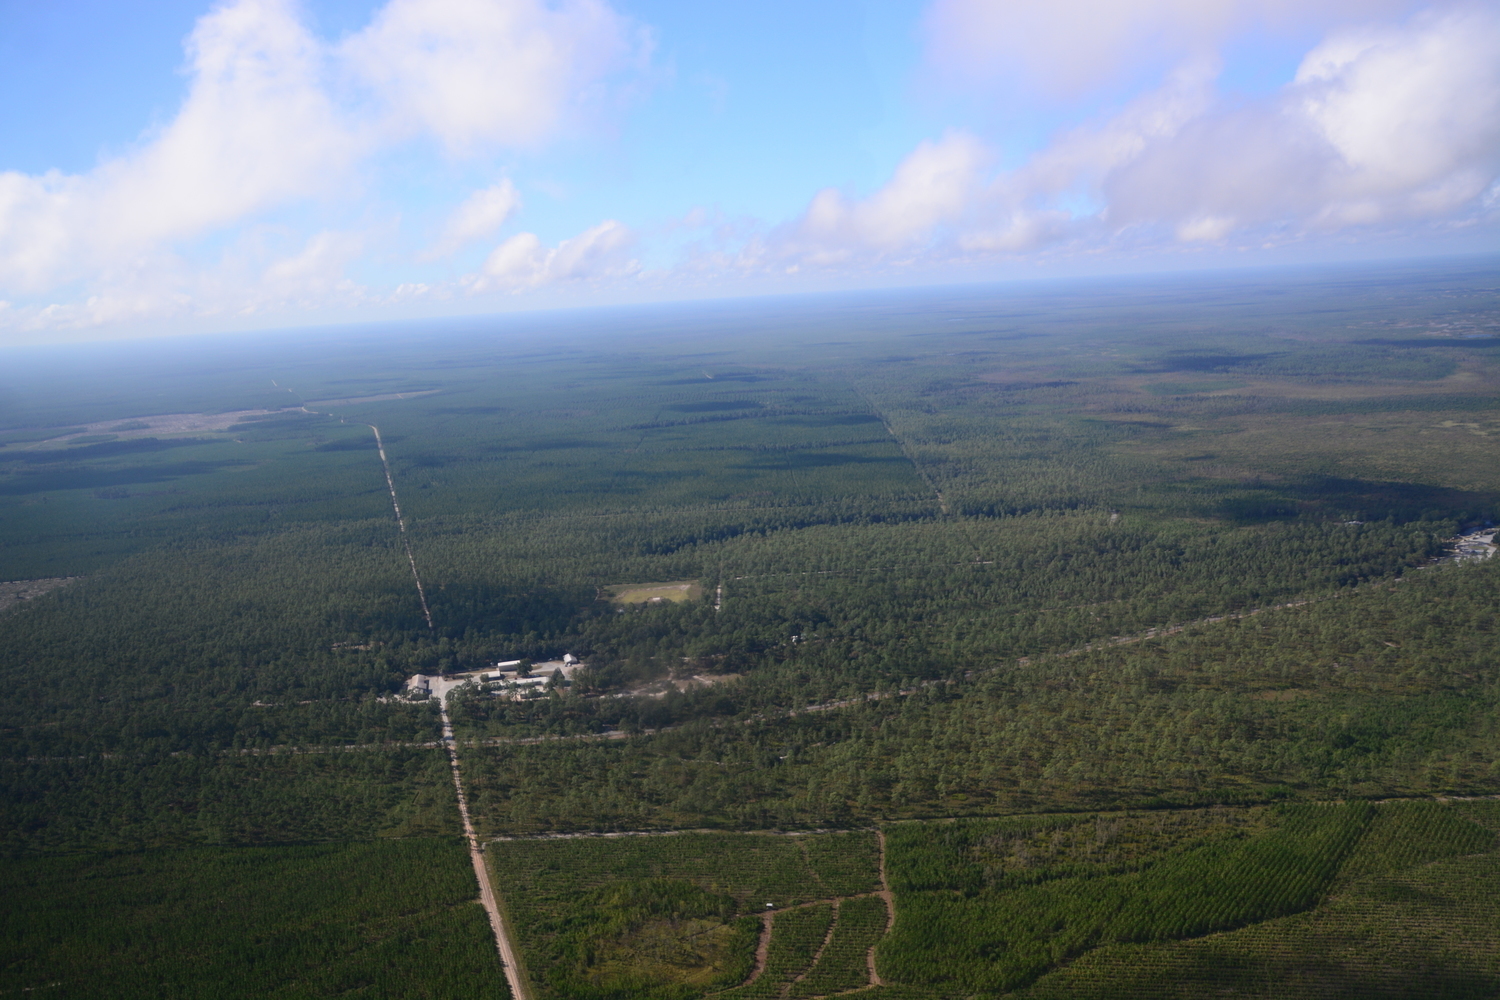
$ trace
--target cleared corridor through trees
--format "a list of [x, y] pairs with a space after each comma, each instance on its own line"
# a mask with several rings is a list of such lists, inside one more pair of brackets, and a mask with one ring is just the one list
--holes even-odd
[[[530, 1000], [517, 963], [514, 945], [507, 932], [489, 876], [481, 847], [474, 833], [463, 783], [455, 738], [445, 699], [439, 698], [442, 729], [442, 741], [449, 758], [461, 821], [475, 875], [479, 886], [481, 903], [486, 911], [513, 1000]], [[377, 426], [367, 423], [374, 434], [402, 542], [416, 585], [424, 617], [430, 631], [435, 629], [424, 589], [411, 549], [380, 432]]]
[[374, 434], [377, 444], [377, 448], [388, 487], [403, 546], [415, 581], [424, 617], [429, 630], [434, 630], [433, 621], [425, 595], [425, 589], [421, 580], [407, 536], [404, 520], [399, 504], [382, 439], [378, 427], [372, 424], [367, 424]]

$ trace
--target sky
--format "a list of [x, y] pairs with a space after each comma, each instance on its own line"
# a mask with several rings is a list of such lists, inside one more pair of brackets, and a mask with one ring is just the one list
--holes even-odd
[[697, 0], [152, 0], [0, 0], [0, 344], [452, 316], [577, 306], [1055, 276], [1488, 252], [1500, 249], [1500, 3], [1391, 0], [858, 0]]

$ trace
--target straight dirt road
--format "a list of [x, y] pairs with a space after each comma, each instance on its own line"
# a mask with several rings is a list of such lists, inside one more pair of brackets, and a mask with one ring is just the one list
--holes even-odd
[[530, 1000], [516, 956], [514, 945], [510, 937], [493, 890], [482, 849], [473, 830], [462, 780], [457, 748], [445, 702], [440, 702], [443, 739], [449, 757], [463, 829], [469, 847], [471, 860], [480, 889], [480, 898], [490, 921], [513, 1000]]
[[[487, 913], [513, 1000], [531, 1000], [517, 961], [514, 943], [509, 935], [489, 876], [482, 849], [473, 830], [462, 778], [456, 742], [445, 698], [439, 697], [442, 731], [442, 741], [448, 755], [464, 834], [468, 844], [473, 867], [480, 891], [480, 900]], [[403, 546], [416, 586], [425, 620], [430, 630], [435, 630], [422, 581], [408, 540], [403, 517], [379, 429], [374, 424], [367, 424], [374, 434]]]

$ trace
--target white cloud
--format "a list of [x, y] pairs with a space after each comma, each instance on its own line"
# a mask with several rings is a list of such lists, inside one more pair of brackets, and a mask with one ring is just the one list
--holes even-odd
[[323, 231], [310, 238], [299, 252], [272, 262], [264, 271], [261, 286], [268, 293], [284, 300], [290, 298], [320, 297], [335, 289], [351, 290], [356, 286], [344, 276], [346, 266], [360, 255], [364, 242], [357, 234]]
[[841, 260], [850, 244], [890, 251], [927, 240], [934, 228], [954, 221], [973, 202], [986, 154], [981, 144], [969, 134], [953, 132], [937, 142], [923, 142], [901, 162], [890, 182], [868, 199], [856, 202], [833, 188], [818, 193], [789, 240], [801, 246], [817, 261]]
[[348, 40], [340, 50], [349, 70], [381, 96], [396, 128], [433, 133], [453, 151], [465, 151], [480, 143], [532, 143], [552, 135], [567, 110], [585, 98], [601, 78], [630, 64], [640, 53], [643, 42], [631, 34], [627, 22], [599, 0], [567, 0], [553, 7], [536, 0], [390, 0], [366, 29]]
[[190, 238], [273, 205], [327, 190], [331, 179], [344, 172], [362, 148], [360, 138], [343, 123], [321, 86], [319, 47], [282, 0], [242, 0], [202, 18], [187, 43], [194, 82], [176, 118], [134, 153], [106, 163], [87, 175], [66, 176], [54, 171], [38, 178], [13, 172], [0, 174], [0, 286], [35, 293], [78, 278], [87, 279], [174, 240]]
[[1055, 95], [1071, 97], [1148, 65], [1211, 54], [1232, 35], [1250, 29], [1281, 31], [1327, 30], [1355, 18], [1368, 19], [1396, 14], [1417, 7], [1415, 0], [1049, 0], [1045, 4], [1023, 0], [935, 0], [925, 17], [929, 64], [936, 74], [962, 86], [1008, 79], [1034, 92], [1038, 88]]
[[[175, 117], [132, 150], [82, 174], [0, 172], [0, 293], [35, 298], [80, 285], [87, 290], [83, 302], [11, 309], [5, 322], [102, 322], [117, 316], [115, 303], [132, 316], [183, 310], [224, 311], [233, 302], [277, 298], [294, 264], [266, 259], [258, 269], [236, 260], [189, 264], [184, 245], [207, 236], [230, 237], [268, 212], [316, 200], [335, 205], [361, 186], [360, 167], [392, 143], [423, 135], [433, 136], [450, 152], [533, 144], [552, 134], [600, 93], [606, 78], [642, 53], [643, 39], [601, 0], [389, 0], [366, 29], [334, 47], [311, 34], [295, 0], [230, 0], [200, 19], [187, 43], [190, 89]], [[515, 188], [505, 181], [474, 195], [455, 212], [434, 250], [445, 252], [494, 232], [518, 203]], [[323, 233], [303, 250], [308, 266], [343, 267], [352, 257], [331, 247], [348, 244]], [[236, 270], [266, 288], [235, 291], [226, 275]], [[321, 287], [332, 288], [330, 272], [320, 271]]]
[[616, 220], [606, 220], [576, 236], [562, 241], [554, 248], [545, 247], [535, 234], [527, 232], [512, 237], [495, 248], [485, 261], [479, 272], [463, 280], [469, 290], [476, 293], [493, 289], [517, 291], [564, 281], [626, 277], [638, 272], [641, 265], [629, 255], [636, 241], [635, 233]]
[[1334, 38], [1307, 56], [1297, 76], [1304, 112], [1358, 177], [1355, 187], [1374, 193], [1419, 188], [1477, 166], [1493, 170], [1500, 137], [1500, 15], [1475, 8], [1439, 19], [1423, 18], [1419, 30], [1406, 35], [1392, 30], [1361, 32]]
[[899, 260], [917, 253], [929, 260], [1018, 253], [1063, 244], [1095, 249], [1115, 242], [1198, 243], [1273, 236], [1281, 240], [1370, 225], [1460, 221], [1482, 211], [1500, 176], [1500, 10], [1467, 7], [1420, 15], [1401, 27], [1338, 31], [1307, 55], [1295, 80], [1274, 96], [1246, 103], [1228, 104], [1214, 90], [1215, 63], [1193, 59], [1157, 90], [1142, 96], [1108, 119], [1063, 133], [1019, 168], [991, 176], [984, 173], [985, 156], [976, 139], [958, 133], [917, 147], [883, 188], [861, 201], [830, 191], [820, 192], [798, 222], [746, 247], [739, 260], [766, 268]]
[[374, 300], [369, 291], [346, 276], [346, 269], [366, 248], [368, 234], [327, 230], [313, 234], [288, 252], [276, 250], [288, 234], [256, 230], [238, 237], [212, 265], [195, 265], [171, 253], [155, 252], [104, 272], [91, 292], [77, 301], [23, 306], [0, 314], [0, 328], [28, 330], [69, 329], [192, 318], [270, 315], [363, 304]]
[[448, 256], [469, 243], [492, 234], [501, 227], [520, 205], [520, 197], [514, 185], [508, 178], [496, 184], [474, 192], [449, 216], [442, 233], [432, 248], [423, 255], [426, 260]]
[[985, 167], [993, 157], [976, 137], [953, 131], [938, 142], [924, 142], [905, 158], [886, 185], [865, 200], [854, 200], [831, 189], [819, 193], [797, 223], [771, 234], [766, 245], [754, 247], [755, 254], [778, 267], [791, 257], [802, 263], [824, 265], [913, 254], [1017, 253], [1063, 239], [1080, 230], [1075, 211], [1063, 206], [1097, 200], [1097, 190], [1109, 174], [1136, 159], [1155, 140], [1172, 135], [1209, 108], [1212, 101], [1212, 67], [1199, 63], [1175, 73], [1165, 86], [1132, 102], [1109, 121], [1066, 132], [1018, 169], [990, 176]]
[[1447, 217], [1472, 210], [1500, 171], [1500, 10], [1472, 8], [1419, 17], [1403, 28], [1337, 34], [1308, 54], [1295, 81], [1273, 100], [1205, 115], [1147, 148], [1103, 183], [1114, 224], [1165, 222], [1201, 239], [1213, 232], [1198, 220], [1234, 220], [1218, 227], [1218, 239], [1234, 230], [1276, 225], [1294, 232]]

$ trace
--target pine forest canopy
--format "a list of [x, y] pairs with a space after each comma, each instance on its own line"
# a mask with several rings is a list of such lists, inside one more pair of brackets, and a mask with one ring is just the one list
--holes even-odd
[[[0, 378], [0, 847], [6, 854], [0, 991], [72, 996], [662, 997], [891, 997], [1494, 996], [1500, 989], [1500, 631], [1491, 528], [1500, 517], [1500, 264], [1480, 257], [1414, 265], [948, 289], [625, 309], [283, 335], [11, 351]], [[448, 751], [459, 768], [479, 867], [472, 866]], [[502, 918], [515, 959], [502, 966], [491, 921]], [[481, 874], [500, 900], [491, 920], [479, 904]]]

